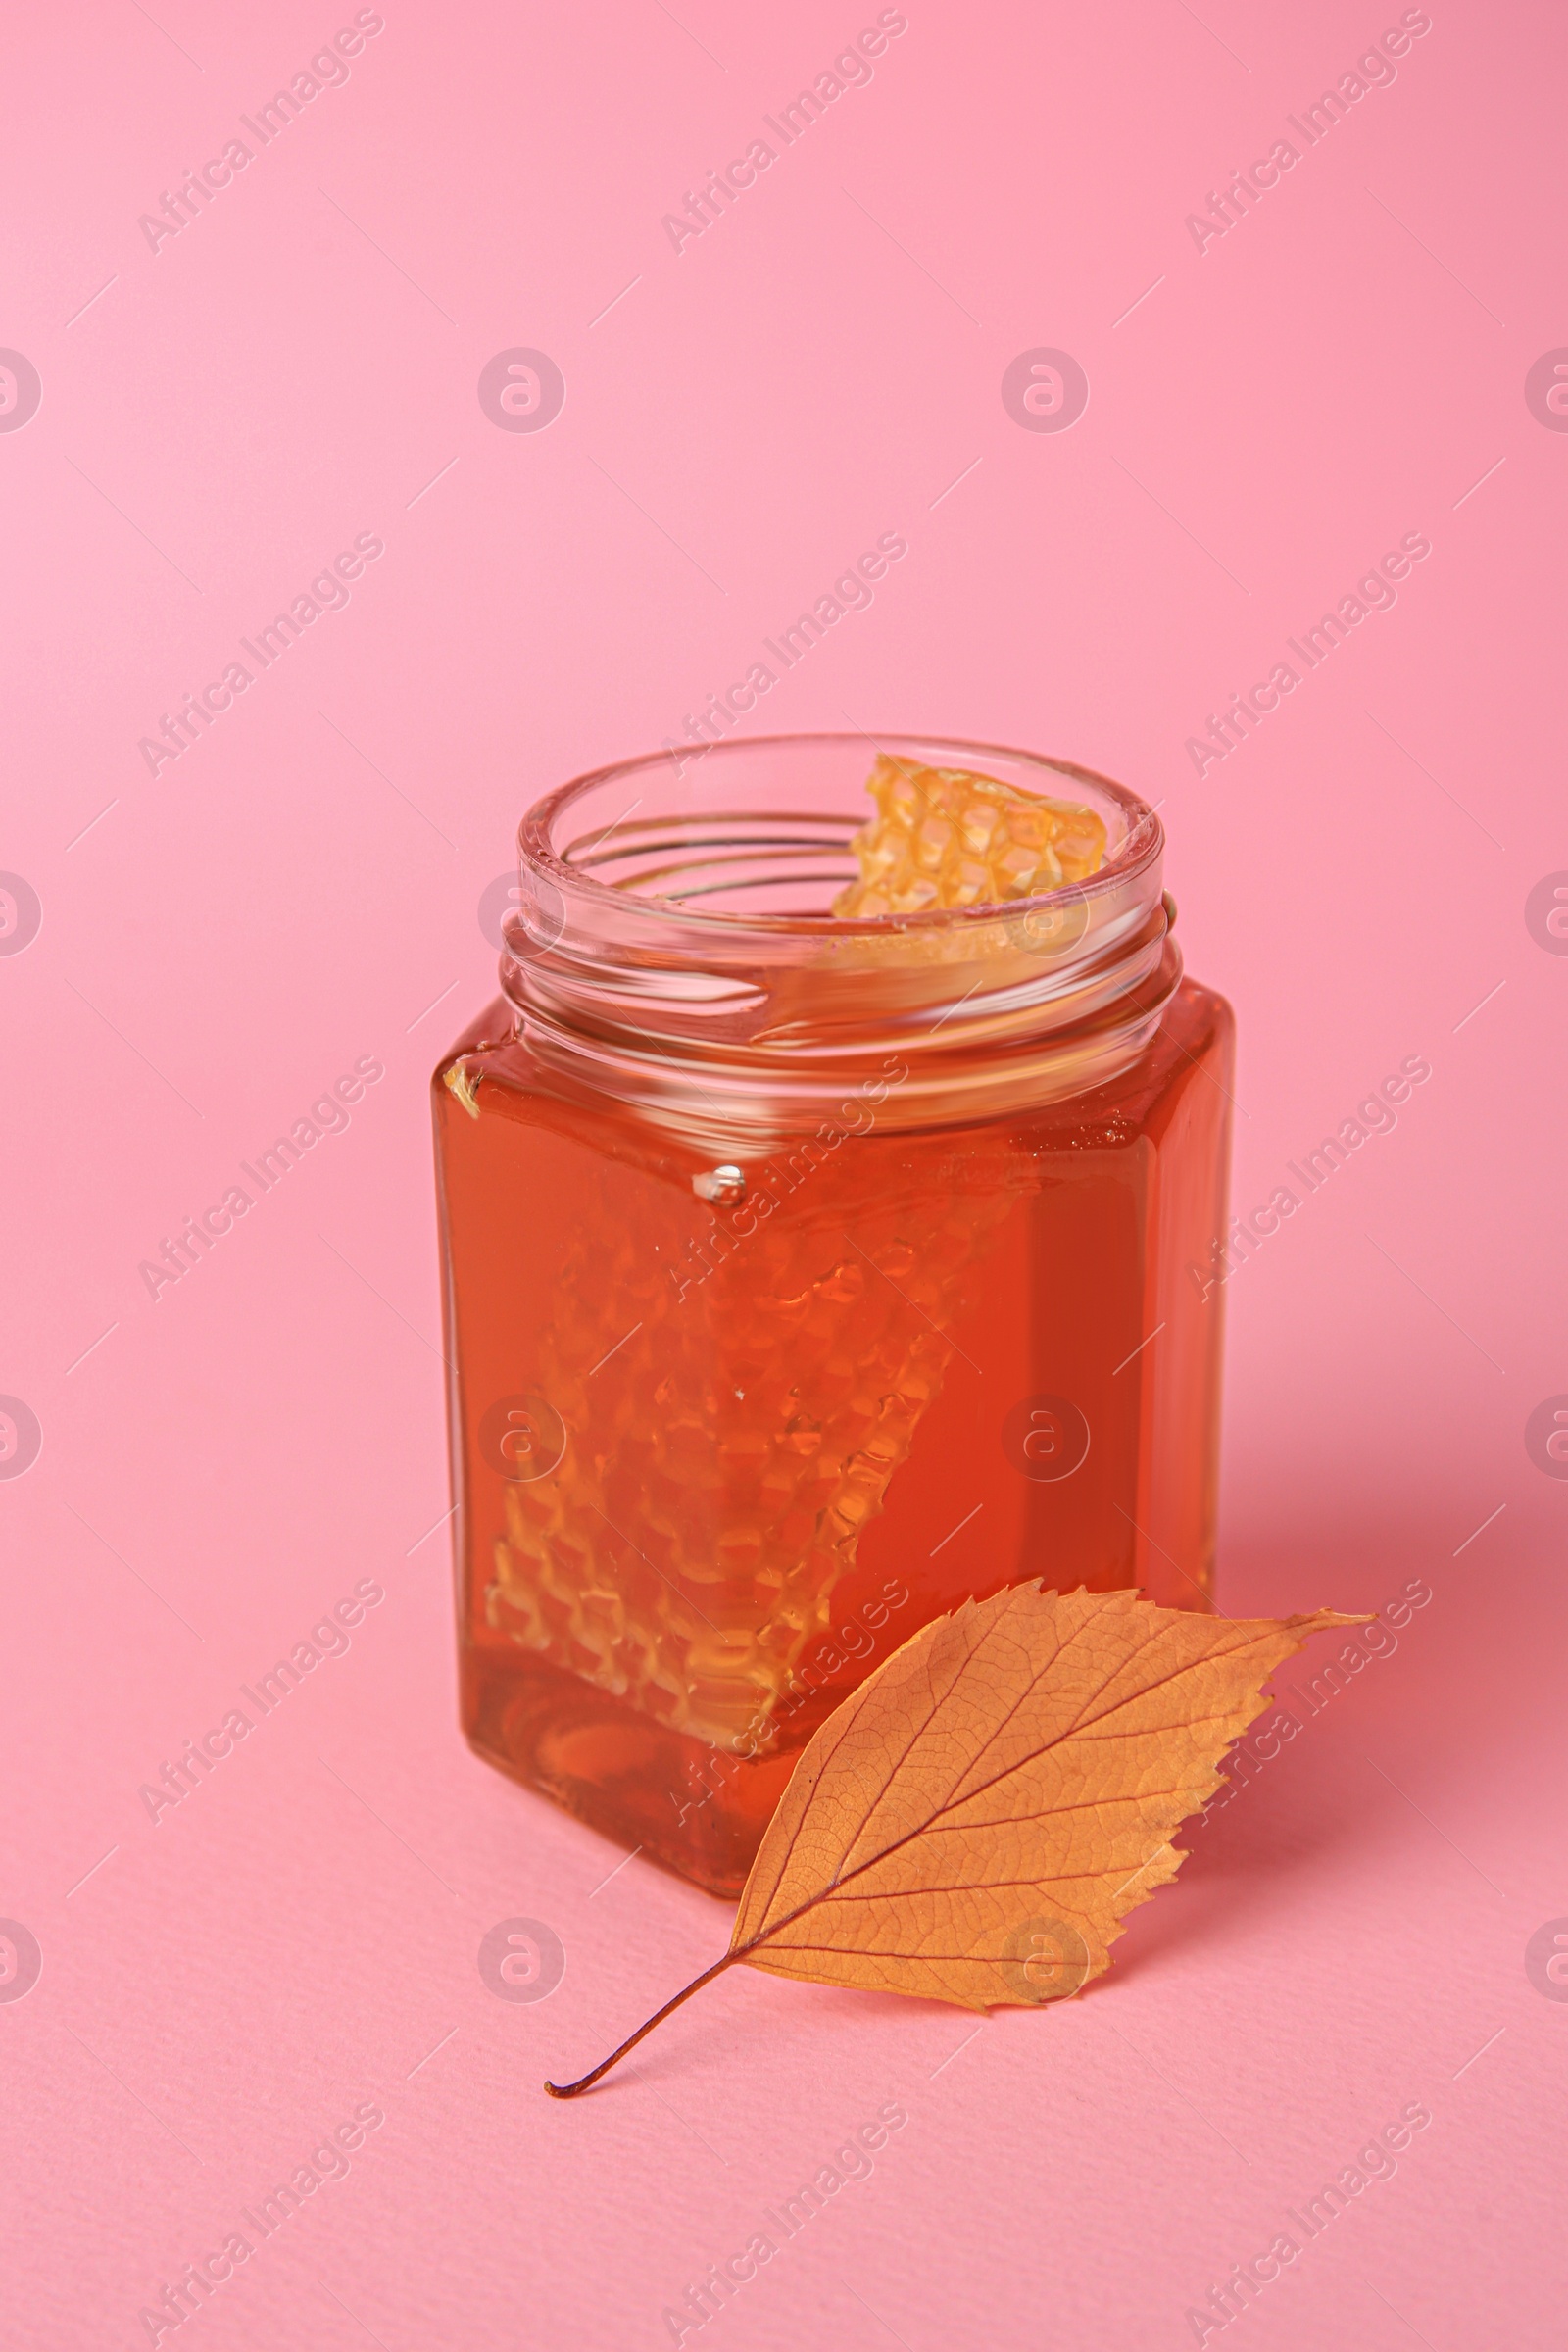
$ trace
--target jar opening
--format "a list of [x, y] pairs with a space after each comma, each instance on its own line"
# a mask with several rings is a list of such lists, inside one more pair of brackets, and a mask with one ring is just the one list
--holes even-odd
[[1024, 792], [1080, 802], [1101, 816], [1108, 834], [1104, 862], [1090, 880], [1002, 904], [1012, 916], [1071, 899], [1111, 893], [1162, 853], [1163, 833], [1155, 811], [1123, 786], [1075, 764], [997, 745], [901, 736], [828, 733], [745, 739], [645, 756], [587, 773], [545, 797], [524, 816], [517, 835], [524, 871], [564, 891], [579, 882], [598, 885], [619, 901], [629, 896], [689, 910], [705, 925], [833, 928], [887, 936], [916, 927], [956, 929], [997, 913], [997, 905], [851, 919], [833, 917], [830, 900], [859, 872], [850, 841], [872, 812], [865, 786], [874, 760], [883, 752], [932, 767], [966, 768]]
[[[507, 927], [502, 979], [535, 1057], [574, 1084], [607, 1093], [690, 1135], [699, 1149], [809, 1124], [873, 1072], [900, 1069], [885, 1124], [948, 1124], [1097, 1085], [1141, 1053], [1181, 974], [1162, 905], [1162, 829], [1155, 811], [1122, 786], [1071, 763], [999, 746], [941, 739], [824, 734], [743, 739], [643, 757], [593, 771], [541, 800], [519, 825], [520, 906]], [[934, 768], [967, 768], [1005, 786], [1090, 807], [1106, 826], [1105, 858], [1091, 876], [1028, 898], [916, 912], [838, 918], [831, 903], [859, 872], [851, 838], [873, 813], [865, 782], [879, 751]]]

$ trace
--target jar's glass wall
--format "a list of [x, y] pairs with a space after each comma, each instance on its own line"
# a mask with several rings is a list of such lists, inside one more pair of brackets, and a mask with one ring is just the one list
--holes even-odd
[[1137, 1585], [1170, 1605], [1207, 1606], [1212, 1582], [1221, 1294], [1205, 1277], [1224, 1221], [1232, 1024], [1221, 999], [1186, 980], [1160, 997], [1152, 1037], [1106, 1082], [945, 1124], [907, 1116], [910, 1054], [870, 1056], [832, 1113], [738, 1145], [740, 1187], [712, 1182], [712, 1140], [572, 1076], [503, 999], [444, 1057], [434, 1084], [451, 1361], [465, 1724], [480, 1751], [618, 1838], [719, 1892], [736, 1892], [801, 1745], [841, 1696], [932, 1614], [1024, 1577], [1094, 1589]]

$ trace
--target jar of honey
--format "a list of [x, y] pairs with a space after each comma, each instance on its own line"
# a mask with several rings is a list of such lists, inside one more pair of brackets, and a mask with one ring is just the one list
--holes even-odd
[[820, 735], [722, 742], [607, 766], [544, 798], [525, 817], [498, 997], [440, 1062], [433, 1083], [455, 1479], [463, 1724], [478, 1752], [616, 1838], [719, 1894], [736, 1894], [802, 1745], [844, 1695], [928, 1618], [1010, 1583], [1141, 1589], [1168, 1606], [1210, 1606], [1215, 1494], [1233, 1021], [1223, 1000], [1183, 975], [1156, 814], [1123, 787], [1060, 760], [971, 743]]

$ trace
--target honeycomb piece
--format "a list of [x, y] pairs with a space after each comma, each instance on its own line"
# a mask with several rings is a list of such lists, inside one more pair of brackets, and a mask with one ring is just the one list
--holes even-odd
[[1080, 805], [1026, 793], [969, 770], [926, 767], [910, 760], [880, 754], [867, 784], [878, 812], [853, 839], [861, 874], [838, 895], [831, 911], [840, 918], [876, 916], [1002, 903], [1042, 893], [1084, 878], [1100, 868], [1106, 847], [1105, 827], [1098, 815]]
[[[487, 1599], [488, 1622], [521, 1645], [681, 1731], [716, 1745], [762, 1735], [799, 1663], [828, 1633], [833, 1596], [940, 1387], [953, 1351], [939, 1330], [957, 1310], [968, 1274], [1011, 1201], [1004, 1183], [892, 1202], [846, 1167], [813, 1176], [818, 1196], [804, 1219], [779, 1213], [729, 1249], [701, 1283], [671, 1282], [672, 1241], [630, 1231], [614, 1175], [602, 1169], [576, 1244], [555, 1277], [546, 1327], [518, 1382], [549, 1398], [570, 1432], [566, 1454], [550, 1477], [509, 1486]], [[728, 1238], [715, 1220], [703, 1245], [712, 1257]]]

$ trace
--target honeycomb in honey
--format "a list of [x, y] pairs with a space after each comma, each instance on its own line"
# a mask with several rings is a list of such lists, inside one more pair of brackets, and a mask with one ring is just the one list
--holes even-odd
[[567, 1430], [566, 1453], [551, 1476], [509, 1484], [488, 1610], [491, 1623], [561, 1666], [715, 1746], [760, 1739], [797, 1663], [827, 1634], [832, 1600], [954, 1355], [941, 1328], [956, 1309], [965, 1274], [1008, 1201], [991, 1187], [893, 1204], [851, 1192], [852, 1171], [833, 1164], [810, 1177], [822, 1197], [793, 1219], [782, 1209], [735, 1242], [716, 1218], [704, 1236], [704, 1255], [648, 1250], [605, 1201], [556, 1279], [544, 1342], [528, 1373]]
[[861, 872], [834, 901], [832, 912], [840, 918], [880, 916], [1006, 902], [1046, 892], [1084, 878], [1099, 868], [1106, 847], [1105, 825], [1093, 811], [1079, 805], [1022, 792], [972, 771], [933, 767], [884, 754], [878, 757], [867, 786], [878, 812], [852, 840]]

